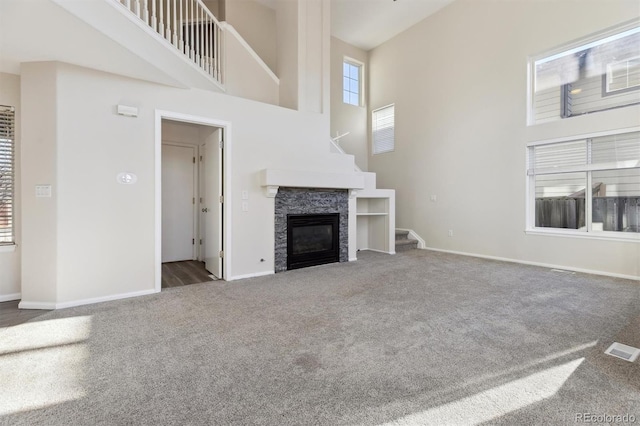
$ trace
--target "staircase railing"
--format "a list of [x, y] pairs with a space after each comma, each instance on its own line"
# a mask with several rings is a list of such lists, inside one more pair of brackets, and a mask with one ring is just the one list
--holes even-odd
[[219, 22], [201, 0], [114, 0], [120, 3], [154, 30], [219, 83], [223, 83], [222, 76], [221, 48], [222, 44], [222, 29]]

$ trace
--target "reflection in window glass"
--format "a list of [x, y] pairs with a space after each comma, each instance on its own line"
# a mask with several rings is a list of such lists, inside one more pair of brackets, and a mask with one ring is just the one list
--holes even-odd
[[592, 207], [592, 231], [640, 232], [640, 168], [633, 169], [596, 171], [592, 173], [593, 190]]
[[533, 123], [540, 123], [640, 103], [640, 27], [623, 30], [615, 34], [565, 50], [559, 53], [541, 57], [533, 62]]
[[535, 181], [535, 227], [574, 229], [584, 228], [586, 222], [585, 203], [586, 173], [566, 173], [562, 174], [551, 174], [536, 176]]

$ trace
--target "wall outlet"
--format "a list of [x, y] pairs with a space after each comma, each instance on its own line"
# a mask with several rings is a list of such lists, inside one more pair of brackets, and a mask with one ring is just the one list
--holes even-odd
[[449, 229], [448, 231], [448, 235], [449, 237], [453, 237], [454, 233], [452, 229]]
[[248, 202], [244, 201], [243, 203], [242, 201], [242, 211], [244, 212], [248, 212], [249, 210], [249, 206]]

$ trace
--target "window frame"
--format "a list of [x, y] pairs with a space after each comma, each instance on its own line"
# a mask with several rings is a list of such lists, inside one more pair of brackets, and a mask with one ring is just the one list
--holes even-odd
[[[620, 63], [624, 61], [620, 61], [616, 62], [607, 64], [606, 68], [606, 72], [602, 76], [602, 95], [603, 97], [616, 95], [633, 91], [637, 91], [640, 90], [640, 84], [633, 86], [615, 90], [608, 90], [609, 83], [608, 78], [610, 74], [609, 72], [610, 68], [613, 64]], [[627, 63], [632, 60], [640, 60], [640, 56], [637, 56], [626, 60]]]
[[[0, 252], [14, 251], [16, 243], [15, 209], [16, 197], [15, 189], [16, 187], [16, 177], [15, 173], [16, 155], [15, 126], [15, 107], [12, 106], [0, 105], [1, 110], [0, 114], [4, 115], [8, 112], [12, 113], [10, 121], [11, 126], [8, 132], [0, 134], [0, 138], [4, 139], [2, 143], [9, 147], [10, 156], [9, 163], [11, 171], [10, 183], [10, 187], [8, 191], [10, 195], [10, 215], [8, 215], [11, 225], [9, 231], [10, 241], [6, 242], [0, 242]], [[2, 138], [5, 135], [7, 139]]]
[[[531, 148], [536, 146], [556, 144], [566, 142], [577, 141], [640, 131], [640, 126], [627, 128], [597, 132], [529, 142], [526, 146], [525, 172], [526, 180], [526, 214], [525, 233], [531, 235], [544, 235], [630, 242], [640, 242], [640, 233], [608, 231], [592, 231], [592, 214], [593, 210], [592, 193], [588, 188], [592, 188], [592, 172], [615, 169], [634, 169], [640, 167], [640, 162], [634, 166], [612, 167], [626, 161], [603, 164], [561, 167], [551, 170], [544, 169], [539, 173], [529, 173], [530, 157]], [[560, 228], [540, 227], [535, 226], [536, 191], [535, 176], [556, 173], [570, 173], [573, 172], [582, 172], [586, 173], [585, 202], [585, 230]]]
[[[528, 57], [527, 66], [527, 126], [543, 125], [548, 122], [536, 123], [535, 110], [536, 62], [545, 59], [549, 61], [555, 58], [582, 51], [599, 44], [598, 41], [624, 33], [640, 27], [640, 19], [637, 18], [632, 20], [586, 36], [571, 41]], [[582, 116], [609, 110], [622, 108], [639, 104], [640, 102], [635, 103], [597, 110], [586, 113], [571, 115], [573, 114], [565, 115], [565, 106], [561, 107], [561, 114], [558, 120], [553, 121], [562, 121], [567, 118]], [[561, 91], [561, 104], [566, 102], [566, 94], [565, 85], [560, 85]], [[623, 93], [623, 90], [609, 93], [611, 95]], [[606, 77], [607, 73], [605, 71], [603, 83], [606, 85]]]
[[[371, 134], [371, 151], [372, 155], [378, 155], [383, 154], [390, 153], [395, 151], [395, 129], [396, 125], [395, 114], [395, 102], [387, 105], [371, 110], [371, 128], [370, 126]], [[389, 108], [393, 108], [393, 144], [392, 149], [379, 152], [376, 152], [376, 148], [374, 136], [374, 114], [379, 111], [383, 110]]]
[[[343, 104], [358, 107], [364, 107], [365, 103], [364, 90], [364, 68], [365, 64], [355, 59], [345, 56], [344, 55], [342, 63], [343, 64], [342, 71], [342, 100]], [[344, 96], [345, 92], [352, 94], [354, 93], [346, 89], [344, 83], [344, 67], [345, 63], [351, 66], [354, 66], [358, 68], [358, 103], [357, 105], [350, 102], [344, 102]]]

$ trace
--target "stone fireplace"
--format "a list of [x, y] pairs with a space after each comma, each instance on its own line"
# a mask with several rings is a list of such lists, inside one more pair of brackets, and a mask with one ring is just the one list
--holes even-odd
[[345, 262], [349, 260], [348, 250], [349, 242], [348, 228], [349, 216], [349, 190], [343, 189], [295, 188], [281, 186], [275, 197], [275, 272], [333, 262]]

